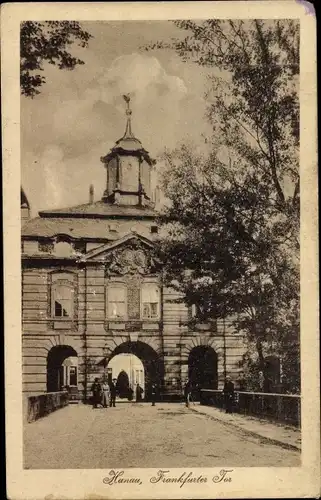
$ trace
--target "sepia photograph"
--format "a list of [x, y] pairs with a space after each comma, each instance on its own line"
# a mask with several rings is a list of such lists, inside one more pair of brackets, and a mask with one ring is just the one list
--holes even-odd
[[[317, 234], [317, 214], [308, 207], [317, 196], [306, 180], [316, 184], [314, 157], [310, 154], [317, 122], [308, 147], [302, 92], [307, 85], [307, 71], [302, 71], [302, 16], [247, 15], [246, 9], [236, 15], [215, 15], [215, 9], [208, 12], [163, 16], [99, 16], [99, 5], [92, 15], [52, 15], [21, 15], [15, 25], [21, 70], [16, 83], [19, 112], [17, 151], [16, 203], [20, 192], [20, 220], [16, 219], [17, 235], [8, 252], [21, 242], [12, 275], [19, 282], [14, 294], [18, 315], [11, 298], [10, 311], [20, 339], [15, 350], [16, 383], [17, 418], [21, 426], [21, 477], [50, 479], [56, 485], [63, 477], [69, 487], [48, 490], [39, 483], [38, 497], [76, 498], [75, 488], [94, 470], [98, 491], [89, 479], [78, 498], [90, 498], [97, 493], [102, 498], [139, 498], [145, 485], [156, 488], [148, 498], [166, 498], [165, 486], [177, 489], [171, 498], [242, 498], [240, 469], [246, 471], [246, 481], [266, 470], [281, 488], [291, 488], [290, 471], [300, 473], [308, 455], [304, 440], [312, 423], [313, 396], [303, 397], [317, 380], [307, 378], [309, 360], [305, 350], [316, 344], [317, 333], [313, 321], [317, 296], [309, 298], [302, 265], [308, 259], [312, 266], [307, 282], [314, 287], [313, 261]], [[306, 149], [308, 175], [302, 169], [302, 140]], [[308, 218], [316, 233], [307, 238], [305, 222]], [[265, 497], [262, 482], [255, 495]], [[21, 499], [31, 498], [29, 485]], [[6, 390], [9, 394], [13, 379], [8, 378]], [[318, 453], [310, 453], [315, 468]], [[310, 409], [310, 421], [303, 416]]]
[[207, 20], [199, 21], [118, 22], [28, 21], [21, 23], [21, 206], [23, 395], [25, 399], [24, 464], [26, 468], [110, 468], [172, 466], [211, 466], [227, 463], [234, 466], [296, 466], [300, 464], [299, 211], [299, 23], [294, 20]]

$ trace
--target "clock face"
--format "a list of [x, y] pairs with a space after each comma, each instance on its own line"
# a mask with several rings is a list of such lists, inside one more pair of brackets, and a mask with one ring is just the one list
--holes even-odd
[[138, 192], [139, 172], [139, 166], [138, 159], [134, 157], [126, 157], [121, 159], [121, 182], [122, 190], [127, 191], [131, 191]]

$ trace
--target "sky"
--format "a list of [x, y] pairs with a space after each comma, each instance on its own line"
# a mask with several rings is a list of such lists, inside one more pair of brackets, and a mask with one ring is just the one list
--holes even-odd
[[[95, 200], [101, 199], [106, 184], [106, 172], [99, 158], [107, 154], [124, 132], [126, 123], [125, 104], [122, 95], [128, 92], [131, 96], [133, 132], [153, 158], [158, 159], [158, 170], [162, 170], [160, 156], [165, 148], [172, 149], [185, 141], [201, 148], [205, 137], [211, 131], [206, 120], [204, 94], [206, 90], [208, 71], [191, 62], [185, 63], [171, 50], [146, 51], [143, 47], [158, 40], [169, 41], [171, 37], [182, 36], [182, 32], [168, 21], [146, 22], [86, 22], [81, 25], [93, 35], [88, 48], [71, 47], [72, 54], [81, 58], [86, 63], [71, 71], [61, 70], [48, 64], [44, 65], [44, 74], [47, 80], [39, 95], [34, 98], [21, 97], [21, 168], [22, 184], [31, 205], [32, 215], [36, 217], [38, 210], [70, 206], [89, 202], [89, 185], [94, 184]], [[157, 183], [157, 174], [154, 174], [154, 183]]]

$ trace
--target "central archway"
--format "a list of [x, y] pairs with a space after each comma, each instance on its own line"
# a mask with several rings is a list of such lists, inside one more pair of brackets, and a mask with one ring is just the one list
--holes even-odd
[[141, 360], [135, 355], [131, 353], [123, 353], [114, 355], [108, 363], [107, 371], [109, 384], [112, 380], [117, 379], [118, 396], [122, 399], [127, 398], [130, 400], [136, 398], [138, 386], [142, 389], [144, 395], [145, 392], [145, 369]]
[[163, 365], [163, 361], [152, 347], [145, 343], [140, 341], [126, 341], [115, 348], [110, 357], [108, 364], [116, 355], [123, 354], [132, 354], [140, 359], [143, 365], [144, 369], [145, 400], [150, 401], [151, 399], [151, 392], [152, 384], [156, 384], [160, 390], [163, 383], [164, 370]]

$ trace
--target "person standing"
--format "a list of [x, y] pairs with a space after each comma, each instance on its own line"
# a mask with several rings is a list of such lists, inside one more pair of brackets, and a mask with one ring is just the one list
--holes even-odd
[[116, 385], [117, 380], [115, 379], [113, 379], [110, 385], [110, 392], [111, 402], [110, 406], [113, 407], [115, 407], [116, 396], [117, 392]]
[[151, 388], [151, 392], [152, 406], [155, 406], [156, 402], [157, 392], [157, 388], [156, 384], [153, 383]]
[[95, 378], [95, 380], [91, 387], [92, 394], [93, 408], [97, 408], [97, 404], [101, 404], [101, 394], [102, 392], [100, 383], [98, 378]]
[[104, 379], [102, 386], [102, 404], [104, 408], [107, 408], [109, 406], [110, 402], [110, 391], [108, 383]]
[[128, 401], [132, 401], [133, 399], [133, 394], [134, 392], [132, 387], [130, 386], [129, 385], [128, 392]]
[[140, 385], [141, 384], [137, 384], [136, 389], [136, 402], [140, 402], [142, 399], [142, 395], [144, 391]]
[[224, 386], [223, 391], [225, 403], [225, 407], [226, 413], [232, 413], [233, 409], [234, 395], [234, 385], [230, 378], [228, 377], [227, 376]]
[[191, 393], [192, 389], [191, 382], [188, 380], [186, 384], [185, 383], [184, 392], [185, 403], [186, 407], [189, 407], [189, 404], [191, 400]]

